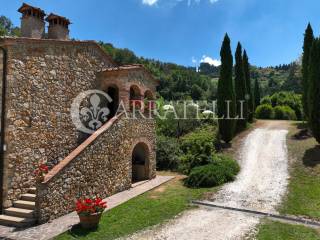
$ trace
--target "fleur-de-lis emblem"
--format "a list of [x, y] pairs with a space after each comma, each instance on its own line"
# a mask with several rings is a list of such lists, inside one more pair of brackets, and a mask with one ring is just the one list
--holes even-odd
[[97, 93], [95, 93], [90, 96], [90, 101], [89, 99], [91, 106], [89, 107], [84, 107], [80, 110], [80, 114], [83, 120], [87, 122], [88, 122], [88, 128], [89, 126], [92, 130], [96, 130], [102, 126], [102, 124], [108, 120], [108, 115], [110, 114], [110, 110], [106, 107], [100, 107], [101, 100]]

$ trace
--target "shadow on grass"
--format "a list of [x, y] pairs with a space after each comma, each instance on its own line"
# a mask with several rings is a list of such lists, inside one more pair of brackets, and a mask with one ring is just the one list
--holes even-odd
[[80, 237], [84, 237], [90, 234], [90, 233], [98, 231], [98, 227], [96, 228], [90, 229], [86, 229], [82, 228], [80, 224], [75, 224], [77, 225], [72, 226], [72, 228], [68, 231], [70, 235], [76, 238]]
[[303, 140], [308, 139], [313, 137], [312, 133], [309, 128], [307, 122], [294, 122], [293, 125], [300, 131], [297, 131], [293, 136], [292, 134], [292, 139], [297, 140]]
[[303, 157], [303, 164], [306, 166], [310, 167], [314, 167], [320, 164], [320, 145], [318, 145], [310, 149], [306, 150], [306, 151]]
[[306, 129], [302, 129], [300, 130], [292, 136], [292, 139], [297, 140], [303, 140], [308, 139], [313, 137], [312, 134], [309, 129], [305, 128]]
[[215, 147], [217, 151], [221, 151], [232, 148], [232, 144], [231, 143], [227, 143], [220, 141], [222, 142], [218, 142], [216, 145], [215, 143]]
[[308, 126], [307, 122], [298, 122], [293, 124], [297, 126], [297, 129], [301, 130], [304, 129], [308, 128]]

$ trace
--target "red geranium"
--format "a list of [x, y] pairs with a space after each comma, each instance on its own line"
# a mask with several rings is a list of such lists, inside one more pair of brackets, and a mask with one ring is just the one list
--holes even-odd
[[107, 208], [107, 203], [103, 201], [101, 200], [103, 199], [96, 197], [98, 198], [91, 199], [93, 198], [89, 198], [81, 199], [77, 200], [76, 205], [76, 210], [79, 215], [83, 215], [85, 216], [96, 213], [100, 213], [104, 211], [105, 208]]
[[34, 170], [34, 175], [37, 177], [43, 178], [48, 172], [49, 170], [48, 166], [44, 165], [46, 164], [40, 163], [35, 171]]

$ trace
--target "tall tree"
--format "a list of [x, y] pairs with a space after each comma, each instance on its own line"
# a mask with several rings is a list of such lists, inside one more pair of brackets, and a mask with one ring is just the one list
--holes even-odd
[[261, 98], [260, 89], [260, 85], [258, 80], [256, 77], [254, 87], [254, 100], [255, 98], [254, 104], [255, 108], [260, 105]]
[[310, 53], [310, 57], [309, 68], [308, 77], [309, 75], [308, 84], [309, 84], [308, 91], [309, 114], [308, 119], [309, 125], [316, 140], [320, 143], [320, 66], [320, 39], [318, 38], [313, 41]]
[[236, 59], [235, 68], [235, 86], [237, 113], [240, 119], [236, 121], [238, 122], [237, 123], [236, 127], [237, 131], [240, 131], [246, 128], [247, 121], [248, 117], [248, 107], [245, 96], [246, 96], [246, 83], [244, 73], [242, 54], [242, 47], [239, 41], [238, 43], [235, 55], [235, 61]]
[[246, 50], [244, 50], [243, 57], [243, 65], [245, 78], [246, 86], [246, 98], [248, 105], [248, 120], [249, 122], [253, 122], [254, 104], [251, 87], [251, 83], [250, 68], [249, 60], [247, 55]]
[[303, 50], [302, 65], [302, 84], [303, 90], [302, 101], [304, 113], [305, 117], [307, 118], [309, 114], [308, 105], [308, 94], [309, 82], [308, 84], [309, 76], [309, 67], [310, 51], [314, 40], [314, 36], [312, 28], [310, 24], [311, 23], [309, 23], [305, 31], [304, 38]]
[[16, 27], [14, 27], [10, 19], [4, 16], [0, 16], [0, 36], [4, 36], [8, 35], [13, 36], [19, 36], [21, 35], [20, 30], [20, 28]]
[[234, 135], [235, 122], [234, 120], [236, 108], [235, 103], [235, 98], [234, 85], [232, 76], [233, 70], [233, 58], [230, 45], [230, 39], [226, 33], [223, 41], [220, 53], [221, 59], [221, 64], [220, 75], [218, 85], [217, 102], [219, 122], [219, 132], [222, 140], [228, 143], [231, 141]]

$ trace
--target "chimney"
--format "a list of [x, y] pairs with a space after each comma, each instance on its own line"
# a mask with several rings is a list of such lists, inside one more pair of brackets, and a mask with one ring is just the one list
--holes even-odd
[[69, 27], [68, 29], [70, 22], [67, 18], [60, 16], [51, 13], [46, 19], [46, 20], [49, 24], [48, 29], [48, 38], [50, 39], [69, 40]]
[[44, 16], [46, 15], [44, 11], [39, 8], [34, 7], [24, 3], [23, 4], [18, 10], [22, 15], [21, 20], [21, 33], [22, 37], [33, 38], [39, 38], [37, 39], [44, 37], [45, 33], [45, 25]]

